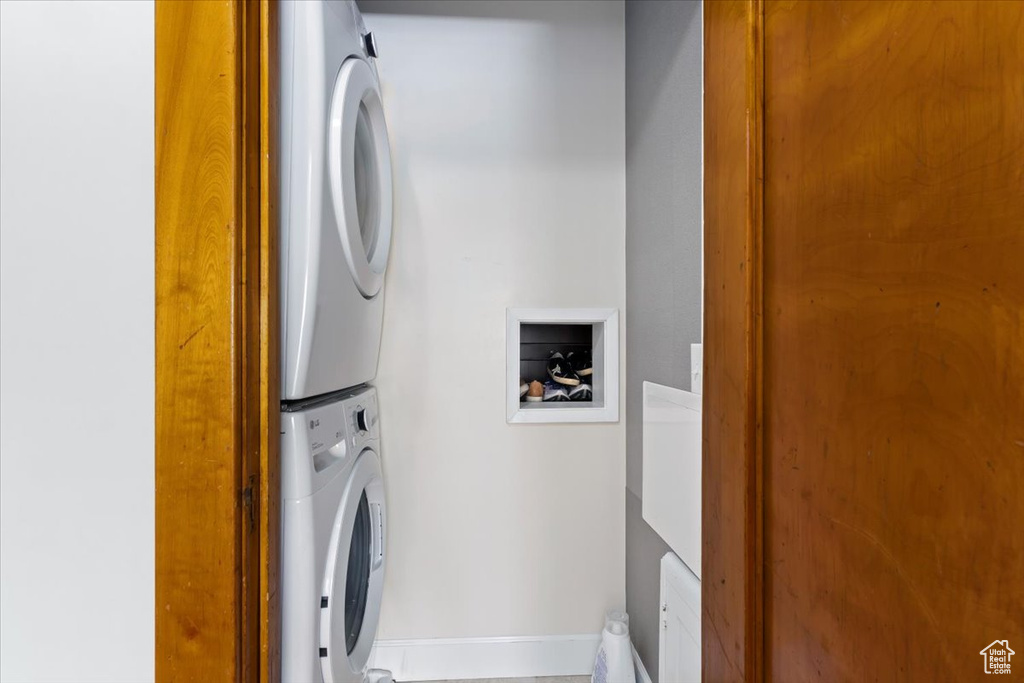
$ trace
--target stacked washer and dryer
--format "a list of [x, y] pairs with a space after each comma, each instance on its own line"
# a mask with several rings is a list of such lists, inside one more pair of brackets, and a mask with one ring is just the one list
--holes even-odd
[[353, 0], [318, 0], [314, 2], [282, 2], [280, 8], [281, 141], [282, 497], [282, 680], [287, 683], [355, 683], [391, 680], [387, 672], [366, 670], [377, 627], [386, 557], [386, 522], [375, 389], [369, 384], [376, 376], [383, 316], [383, 285], [391, 239], [392, 203], [390, 152], [376, 68], [376, 45]]

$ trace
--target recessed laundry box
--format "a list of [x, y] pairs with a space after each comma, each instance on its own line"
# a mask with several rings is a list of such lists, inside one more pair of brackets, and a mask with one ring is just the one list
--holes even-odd
[[[577, 308], [570, 309], [508, 308], [507, 313], [507, 419], [509, 423], [617, 422], [619, 401], [619, 338], [617, 309]], [[520, 387], [532, 381], [549, 382], [555, 390], [564, 390], [566, 396], [558, 396], [563, 400], [531, 400], [521, 394]], [[561, 382], [552, 378], [549, 367], [553, 369]], [[590, 392], [579, 392], [585, 385], [590, 387]], [[546, 392], [547, 398], [552, 399], [551, 392]]]

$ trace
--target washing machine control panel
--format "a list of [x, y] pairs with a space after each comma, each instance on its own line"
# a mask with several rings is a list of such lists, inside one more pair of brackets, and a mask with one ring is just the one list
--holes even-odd
[[328, 400], [282, 412], [282, 442], [284, 465], [282, 473], [282, 488], [286, 498], [299, 498], [313, 493], [336, 475], [339, 466], [347, 465], [367, 447], [375, 447], [379, 439], [378, 410], [375, 389], [365, 387], [337, 395]]

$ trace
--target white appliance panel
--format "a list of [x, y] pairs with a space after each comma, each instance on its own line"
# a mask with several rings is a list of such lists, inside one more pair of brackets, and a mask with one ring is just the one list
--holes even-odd
[[648, 382], [643, 382], [643, 435], [642, 516], [679, 556], [699, 579], [701, 563], [701, 395]]

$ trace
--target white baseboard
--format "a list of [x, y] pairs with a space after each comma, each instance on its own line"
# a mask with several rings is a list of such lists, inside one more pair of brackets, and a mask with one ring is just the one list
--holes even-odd
[[644, 664], [635, 647], [633, 647], [633, 656], [636, 675], [636, 683], [653, 683], [646, 669]]
[[401, 640], [381, 640], [376, 643], [370, 659], [370, 667], [389, 669], [396, 681], [417, 681], [584, 675], [591, 675], [600, 639], [600, 634], [558, 636]]

